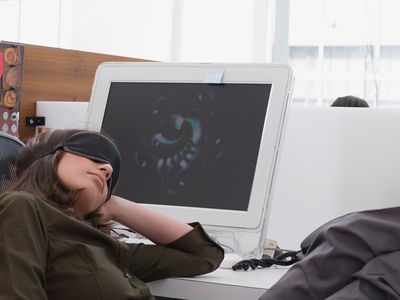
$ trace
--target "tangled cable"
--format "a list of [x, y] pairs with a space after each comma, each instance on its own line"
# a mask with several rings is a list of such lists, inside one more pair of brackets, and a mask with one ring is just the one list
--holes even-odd
[[288, 266], [293, 264], [301, 260], [301, 255], [302, 251], [300, 250], [298, 251], [291, 251], [285, 252], [273, 258], [267, 256], [260, 259], [255, 259], [243, 260], [239, 262], [232, 266], [232, 270], [236, 271], [242, 269], [246, 271], [250, 268], [254, 270], [258, 267], [265, 268], [270, 267], [273, 265]]

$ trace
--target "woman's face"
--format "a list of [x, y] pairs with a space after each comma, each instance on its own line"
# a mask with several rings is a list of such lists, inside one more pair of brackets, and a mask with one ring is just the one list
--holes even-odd
[[65, 186], [71, 190], [76, 191], [76, 195], [74, 201], [74, 208], [77, 213], [82, 216], [92, 212], [99, 208], [106, 201], [108, 193], [108, 188], [107, 181], [110, 177], [113, 171], [111, 165], [107, 163], [97, 162], [91, 160], [85, 157], [66, 152], [59, 162], [57, 169], [57, 175]]

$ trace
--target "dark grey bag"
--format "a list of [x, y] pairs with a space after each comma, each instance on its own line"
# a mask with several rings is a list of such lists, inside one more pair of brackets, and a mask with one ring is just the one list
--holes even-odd
[[304, 253], [304, 258], [292, 266], [286, 274], [261, 297], [262, 300], [308, 300], [327, 299], [331, 300], [370, 299], [385, 300], [400, 299], [400, 207], [365, 211], [348, 214], [331, 221], [319, 228], [303, 241], [302, 246]]

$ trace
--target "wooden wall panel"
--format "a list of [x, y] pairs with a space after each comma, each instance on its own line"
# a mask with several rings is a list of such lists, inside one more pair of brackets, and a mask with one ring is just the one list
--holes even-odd
[[25, 126], [25, 116], [33, 116], [36, 114], [36, 101], [40, 100], [63, 101], [89, 101], [95, 72], [99, 64], [106, 61], [147, 61], [140, 59], [71, 50], [31, 45], [23, 45], [25, 48], [24, 68], [22, 82], [22, 89], [20, 113], [19, 134], [21, 139], [24, 140], [34, 135], [34, 128]]

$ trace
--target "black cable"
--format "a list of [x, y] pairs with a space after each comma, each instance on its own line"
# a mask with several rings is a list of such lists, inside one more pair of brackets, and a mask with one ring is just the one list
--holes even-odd
[[255, 269], [259, 267], [264, 268], [270, 267], [273, 265], [288, 266], [293, 264], [301, 260], [301, 255], [302, 251], [301, 250], [297, 251], [291, 251], [285, 252], [273, 258], [268, 256], [264, 258], [259, 259], [255, 259], [243, 260], [239, 262], [232, 266], [232, 270], [236, 271], [242, 269], [246, 271], [250, 268]]

